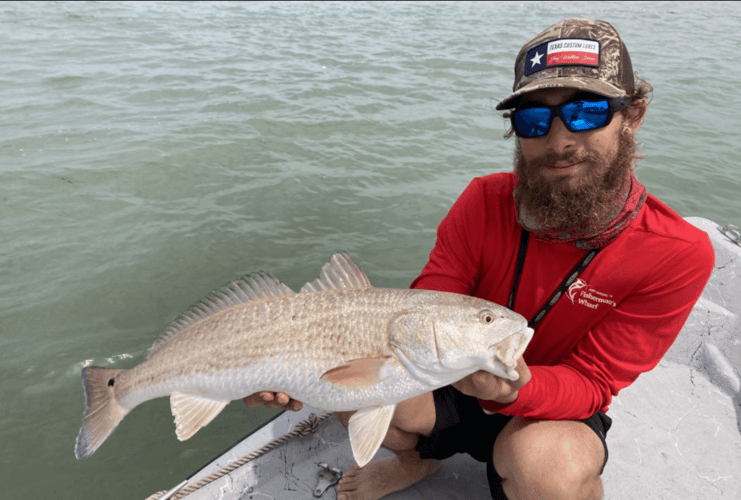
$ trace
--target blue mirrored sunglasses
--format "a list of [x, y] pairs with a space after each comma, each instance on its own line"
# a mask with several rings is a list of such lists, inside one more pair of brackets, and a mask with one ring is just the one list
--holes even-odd
[[577, 98], [557, 106], [547, 106], [535, 103], [515, 110], [510, 117], [514, 131], [518, 137], [527, 138], [534, 138], [544, 136], [549, 132], [554, 116], [558, 116], [569, 131], [574, 132], [589, 131], [607, 126], [611, 121], [614, 113], [627, 107], [631, 101], [629, 97], [620, 97], [616, 98]]

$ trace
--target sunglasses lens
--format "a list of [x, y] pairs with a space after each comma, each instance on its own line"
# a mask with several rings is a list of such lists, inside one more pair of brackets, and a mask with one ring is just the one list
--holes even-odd
[[515, 130], [520, 137], [530, 138], [543, 136], [548, 133], [550, 127], [551, 115], [551, 110], [547, 108], [526, 108], [515, 111], [513, 123]]
[[568, 103], [562, 106], [561, 111], [565, 121], [567, 128], [573, 132], [591, 130], [605, 126], [609, 116], [609, 104], [607, 100], [591, 101], [580, 100]]

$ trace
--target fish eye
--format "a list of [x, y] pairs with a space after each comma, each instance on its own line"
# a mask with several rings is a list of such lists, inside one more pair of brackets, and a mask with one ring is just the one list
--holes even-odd
[[486, 309], [479, 312], [479, 320], [484, 324], [489, 324], [493, 322], [495, 318], [493, 311], [487, 310]]

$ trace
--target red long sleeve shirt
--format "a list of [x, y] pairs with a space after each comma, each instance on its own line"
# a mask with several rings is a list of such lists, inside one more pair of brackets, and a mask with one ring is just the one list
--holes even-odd
[[[707, 234], [688, 223], [653, 196], [649, 195], [638, 216], [615, 240], [601, 251], [535, 329], [535, 334], [523, 356], [532, 373], [532, 380], [520, 390], [516, 402], [506, 406], [492, 401], [480, 401], [483, 408], [509, 415], [542, 419], [585, 419], [598, 410], [606, 412], [612, 397], [643, 373], [655, 367], [676, 338], [709, 278], [714, 266], [714, 251]], [[506, 306], [513, 284], [521, 227], [517, 224], [513, 199], [514, 173], [500, 173], [474, 179], [453, 206], [438, 228], [437, 241], [421, 274], [412, 284], [412, 288], [432, 289], [472, 295]], [[587, 251], [566, 243], [550, 243], [530, 238], [514, 310], [531, 319]]]

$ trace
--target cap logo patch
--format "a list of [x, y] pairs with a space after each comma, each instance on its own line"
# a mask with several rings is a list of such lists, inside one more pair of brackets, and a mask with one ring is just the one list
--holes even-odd
[[529, 50], [526, 55], [524, 76], [528, 76], [533, 73], [556, 66], [577, 65], [599, 67], [601, 45], [599, 40], [563, 38], [545, 42]]

